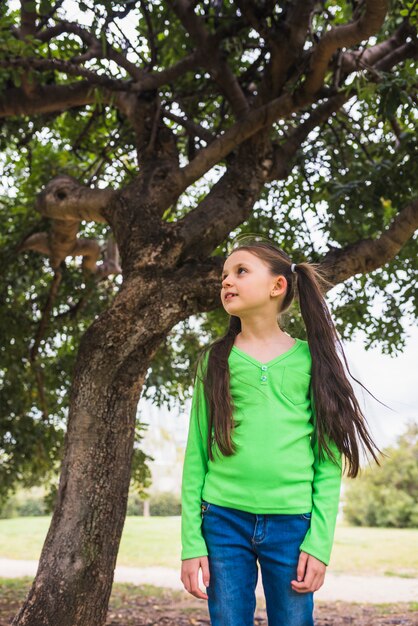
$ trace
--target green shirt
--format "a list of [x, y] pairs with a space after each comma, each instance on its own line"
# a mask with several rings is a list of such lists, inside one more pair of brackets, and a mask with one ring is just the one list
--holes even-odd
[[223, 456], [213, 443], [214, 461], [209, 460], [207, 452], [208, 407], [200, 377], [196, 377], [193, 394], [187, 443], [183, 468], [181, 533], [182, 541], [182, 560], [209, 554], [201, 530], [201, 500], [257, 514], [294, 514], [311, 512], [310, 526], [299, 548], [328, 565], [332, 547], [339, 501], [342, 471], [341, 456], [334, 441], [326, 439], [339, 464], [334, 464], [324, 450], [325, 459], [320, 461], [315, 436], [315, 415], [311, 381], [312, 359], [307, 341], [296, 338], [296, 342], [289, 350], [266, 363], [261, 363], [234, 345], [228, 358], [231, 396], [234, 404], [233, 416], [236, 426], [231, 432], [238, 451], [233, 456]]

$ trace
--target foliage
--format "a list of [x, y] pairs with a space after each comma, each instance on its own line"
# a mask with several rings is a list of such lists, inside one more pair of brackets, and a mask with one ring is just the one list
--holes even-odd
[[174, 494], [170, 492], [163, 492], [154, 494], [150, 499], [150, 512], [151, 516], [166, 516], [181, 515], [181, 504], [178, 495]]
[[127, 509], [127, 516], [142, 516], [144, 511], [144, 500], [136, 493], [130, 493], [128, 498]]
[[418, 528], [418, 423], [411, 422], [404, 433], [399, 437], [396, 445], [383, 451], [388, 457], [383, 460], [382, 467], [366, 468], [362, 476], [354, 483], [350, 483], [345, 493], [344, 515], [349, 523], [359, 526], [393, 527], [400, 528]]

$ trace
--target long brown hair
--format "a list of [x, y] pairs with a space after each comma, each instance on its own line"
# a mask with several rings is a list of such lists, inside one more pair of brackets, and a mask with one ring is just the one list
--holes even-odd
[[[324, 449], [332, 461], [337, 462], [326, 441], [327, 437], [333, 441], [349, 466], [348, 476], [354, 478], [360, 470], [358, 437], [364, 450], [368, 450], [378, 465], [379, 461], [374, 449], [383, 454], [373, 441], [366, 426], [367, 421], [362, 412], [336, 350], [337, 343], [350, 376], [370, 393], [362, 383], [351, 375], [346, 357], [321, 289], [335, 286], [328, 281], [317, 263], [302, 262], [296, 265], [295, 272], [290, 271], [292, 260], [283, 250], [271, 242], [254, 240], [234, 248], [227, 256], [238, 250], [246, 250], [256, 255], [265, 262], [273, 276], [282, 275], [286, 278], [288, 286], [278, 318], [289, 308], [295, 298], [299, 300], [300, 311], [305, 324], [308, 343], [312, 359], [311, 384], [315, 408], [316, 426], [314, 434], [317, 438], [320, 460], [324, 457]], [[208, 409], [208, 433], [207, 442], [209, 459], [214, 460], [212, 445], [215, 441], [222, 455], [229, 456], [235, 453], [236, 447], [232, 439], [234, 406], [230, 391], [230, 377], [228, 358], [236, 336], [241, 330], [241, 321], [238, 316], [230, 315], [227, 333], [203, 348], [199, 355], [194, 374], [202, 381]]]

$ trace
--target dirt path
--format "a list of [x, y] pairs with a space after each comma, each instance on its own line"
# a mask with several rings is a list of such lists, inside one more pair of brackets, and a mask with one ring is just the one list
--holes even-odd
[[[210, 626], [210, 620], [206, 601], [199, 600], [182, 591], [160, 588], [117, 583], [113, 586], [107, 618], [106, 626]], [[413, 605], [397, 603], [388, 605], [353, 604], [342, 602], [326, 602], [316, 600], [314, 608], [315, 626], [418, 626], [418, 614]], [[30, 586], [30, 581], [26, 580], [0, 589], [0, 626], [10, 626], [11, 621], [23, 601]], [[254, 622], [255, 626], [267, 626], [265, 603], [261, 598], [257, 598], [257, 605]]]
[[[315, 600], [372, 603], [418, 602], [418, 579], [401, 578], [397, 577], [363, 576], [341, 575], [328, 572], [323, 587], [315, 593]], [[175, 590], [182, 590], [186, 593], [180, 580], [180, 570], [160, 567], [139, 568], [125, 567], [116, 567], [114, 578], [115, 582], [129, 582], [137, 585], [148, 584]], [[10, 578], [26, 576], [35, 576], [37, 567], [37, 561], [20, 561], [0, 558], [0, 577], [6, 577]], [[256, 591], [257, 597], [264, 597], [260, 574]]]

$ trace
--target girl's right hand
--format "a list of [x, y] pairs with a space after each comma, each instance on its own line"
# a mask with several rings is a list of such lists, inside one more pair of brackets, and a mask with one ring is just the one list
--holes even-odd
[[210, 578], [209, 565], [207, 556], [202, 556], [199, 557], [182, 560], [181, 573], [181, 580], [186, 590], [197, 598], [208, 599], [208, 595], [199, 589], [198, 579], [199, 569], [201, 566], [202, 572], [203, 584], [207, 587], [209, 586]]

